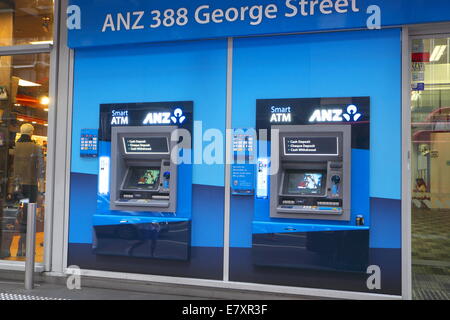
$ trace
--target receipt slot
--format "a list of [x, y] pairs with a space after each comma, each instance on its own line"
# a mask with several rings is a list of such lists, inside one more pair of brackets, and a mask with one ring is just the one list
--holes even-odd
[[351, 187], [351, 126], [315, 125], [301, 125], [299, 126], [273, 126], [271, 130], [279, 130], [278, 141], [272, 133], [271, 155], [279, 160], [279, 169], [271, 178], [271, 184], [270, 217], [275, 218], [287, 218], [350, 221]]
[[174, 126], [158, 126], [154, 127], [113, 127], [111, 139], [111, 183], [110, 210], [134, 211], [176, 212], [177, 194], [177, 164], [171, 161], [171, 152], [177, 141], [171, 141], [171, 135], [178, 128]]

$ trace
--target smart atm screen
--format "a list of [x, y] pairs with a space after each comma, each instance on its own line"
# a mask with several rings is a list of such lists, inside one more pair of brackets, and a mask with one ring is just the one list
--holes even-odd
[[338, 137], [286, 137], [284, 140], [285, 155], [301, 155], [308, 156], [306, 155], [317, 156], [339, 156], [339, 141]]
[[321, 172], [292, 171], [288, 171], [285, 176], [284, 188], [283, 193], [287, 195], [324, 195], [324, 189], [323, 187], [325, 183], [325, 174]]
[[158, 188], [160, 175], [160, 168], [134, 167], [130, 167], [128, 173], [127, 177], [125, 182], [124, 189], [129, 190], [155, 190]]
[[123, 140], [126, 154], [165, 154], [169, 152], [168, 141], [166, 137], [124, 137]]

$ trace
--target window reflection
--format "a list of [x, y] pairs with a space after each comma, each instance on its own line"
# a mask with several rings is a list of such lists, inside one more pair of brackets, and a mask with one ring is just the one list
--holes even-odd
[[436, 39], [419, 39], [413, 41], [412, 52], [412, 101], [411, 105], [412, 125], [412, 156], [411, 160], [412, 170], [412, 240], [413, 272], [413, 291], [415, 299], [442, 299], [450, 295], [450, 123], [450, 55], [449, 50], [450, 38], [438, 38]]
[[0, 46], [21, 45], [27, 44], [48, 43], [52, 41], [53, 37], [53, 12], [54, 0], [0, 0]]
[[36, 262], [43, 262], [43, 254], [45, 202], [45, 173], [47, 149], [47, 138], [49, 98], [49, 80], [50, 58], [49, 54], [39, 54], [4, 56], [0, 56], [0, 259], [21, 261], [25, 259], [25, 249], [26, 215], [23, 210], [21, 203], [26, 199], [31, 202], [37, 203], [37, 223]]

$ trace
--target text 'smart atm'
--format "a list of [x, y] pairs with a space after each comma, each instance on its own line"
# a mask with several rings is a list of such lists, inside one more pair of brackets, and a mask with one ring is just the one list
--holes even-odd
[[[254, 265], [274, 268], [295, 268], [319, 270], [337, 270], [353, 272], [366, 272], [369, 256], [370, 214], [369, 167], [370, 155], [370, 99], [366, 96], [352, 98], [317, 98], [257, 100], [257, 131], [265, 130], [269, 132], [270, 155], [265, 157], [259, 153], [256, 167], [258, 178], [253, 225], [252, 256]], [[269, 166], [270, 170], [261, 170]]]
[[183, 162], [179, 160], [191, 156], [190, 146], [180, 143], [182, 139], [179, 132], [191, 134], [192, 130], [192, 102], [162, 102], [160, 103], [116, 104], [101, 105], [99, 139], [99, 178], [97, 204], [97, 211], [94, 216], [93, 247], [94, 253], [98, 255], [113, 255], [133, 257], [178, 260], [188, 260], [190, 255], [192, 203], [192, 171], [191, 162]]

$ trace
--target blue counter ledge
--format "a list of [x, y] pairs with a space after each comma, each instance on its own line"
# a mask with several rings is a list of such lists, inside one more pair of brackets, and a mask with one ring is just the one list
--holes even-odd
[[159, 216], [152, 217], [146, 216], [133, 216], [127, 215], [121, 214], [123, 215], [94, 215], [93, 221], [95, 226], [109, 225], [122, 224], [132, 224], [155, 223], [161, 223], [186, 222], [192, 220], [188, 218], [169, 217]]
[[345, 231], [367, 230], [371, 229], [367, 226], [353, 226], [333, 225], [317, 224], [295, 223], [290, 223], [254, 221], [253, 224], [253, 234], [283, 233], [289, 233], [293, 232], [297, 233], [310, 232], [337, 231]]

